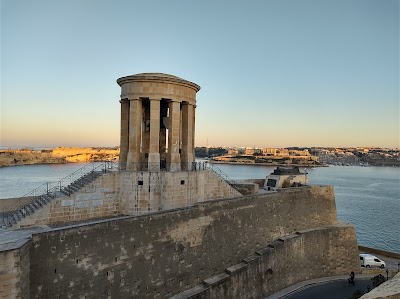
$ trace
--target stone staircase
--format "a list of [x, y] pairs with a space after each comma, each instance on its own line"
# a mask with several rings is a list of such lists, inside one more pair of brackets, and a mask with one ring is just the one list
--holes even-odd
[[11, 204], [5, 207], [0, 215], [0, 227], [5, 228], [11, 227], [27, 216], [31, 215], [57, 198], [64, 196], [70, 196], [85, 186], [91, 183], [99, 177], [106, 173], [117, 165], [107, 162], [102, 163], [91, 163], [85, 166], [59, 181], [55, 183], [46, 183], [17, 199]]
[[102, 172], [92, 172], [83, 176], [72, 183], [66, 187], [61, 189], [60, 192], [65, 195], [69, 196], [76, 192], [85, 186], [92, 182], [103, 174]]
[[219, 178], [227, 183], [233, 188], [240, 193], [241, 193], [241, 191], [240, 184], [234, 180], [232, 179], [224, 172], [219, 168], [216, 166], [210, 163], [208, 165], [208, 169], [209, 169], [215, 173]]

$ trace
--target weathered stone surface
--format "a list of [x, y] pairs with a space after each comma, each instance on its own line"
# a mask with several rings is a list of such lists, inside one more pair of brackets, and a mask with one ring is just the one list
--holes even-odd
[[[251, 256], [244, 259], [245, 263], [240, 264], [227, 268], [225, 272], [203, 281], [203, 283], [189, 290], [176, 295], [172, 298], [186, 299], [191, 298], [207, 299], [212, 298], [264, 298], [297, 282], [322, 277], [342, 275], [359, 268], [358, 259], [358, 253], [355, 236], [354, 226], [342, 224], [315, 228], [307, 230], [300, 234], [291, 235], [282, 242], [278, 242], [279, 246], [267, 247], [261, 256]], [[197, 297], [190, 297], [194, 292]]]
[[[199, 85], [171, 75], [159, 73], [143, 73], [120, 78], [116, 81], [121, 87], [121, 154], [120, 163], [121, 169], [134, 170], [147, 170], [155, 171], [160, 170], [161, 163], [168, 171], [190, 170], [194, 161], [194, 118], [196, 103], [196, 94], [200, 89]], [[128, 115], [129, 130], [124, 119], [124, 115]], [[166, 138], [165, 129], [169, 130], [167, 141]], [[166, 152], [166, 142], [169, 146]]]
[[[300, 229], [335, 223], [336, 219], [333, 197], [325, 196], [327, 187], [313, 187], [321, 191], [306, 187], [301, 191], [206, 202], [184, 209], [126, 219], [51, 231], [32, 236], [34, 245], [31, 251], [31, 273], [41, 273], [30, 278], [31, 297], [39, 296], [45, 298], [57, 293], [79, 297], [85, 295], [89, 298], [100, 298], [109, 294], [113, 297], [124, 298], [163, 298], [196, 286], [203, 280], [223, 272], [225, 268], [241, 262], [243, 258], [264, 247], [271, 241]], [[276, 246], [275, 250], [282, 250], [289, 241], [285, 241]], [[291, 282], [296, 280], [290, 277], [289, 269], [285, 272]], [[346, 264], [338, 270], [347, 272]], [[330, 256], [327, 259], [336, 262], [336, 257]], [[294, 245], [301, 249], [301, 242]], [[318, 244], [329, 240], [321, 239]], [[274, 268], [279, 265], [267, 265]], [[228, 292], [222, 288], [219, 292]], [[337, 236], [333, 236], [332, 243]]]
[[[8, 268], [2, 274], [7, 283], [3, 289], [4, 294], [11, 289], [20, 294], [28, 291], [30, 295], [22, 298], [53, 298], [56, 294], [63, 298], [105, 298], [166, 298], [189, 289], [190, 298], [261, 298], [258, 294], [266, 294], [302, 280], [323, 276], [346, 274], [358, 264], [357, 245], [353, 226], [337, 225], [335, 204], [332, 187], [308, 187], [276, 193], [207, 201], [189, 207], [139, 216], [123, 217], [119, 219], [83, 224], [36, 233], [21, 247], [3, 252], [2, 260], [6, 261], [11, 252], [11, 261], [5, 262]], [[16, 264], [17, 277], [8, 276]], [[20, 260], [14, 260], [14, 252], [24, 257]]]
[[241, 196], [241, 194], [211, 171], [183, 172], [117, 172], [105, 174], [70, 196], [60, 197], [17, 223], [16, 227], [23, 227], [35, 225], [48, 225], [108, 217], [113, 217], [119, 215], [139, 215], [152, 212], [189, 206], [208, 200]]
[[6, 299], [19, 298], [29, 298], [30, 267], [30, 249], [31, 243], [29, 243], [24, 245], [17, 249], [6, 251], [0, 251], [0, 298]]
[[375, 288], [370, 292], [362, 296], [360, 299], [399, 299], [400, 297], [400, 273], [398, 273], [390, 280]]

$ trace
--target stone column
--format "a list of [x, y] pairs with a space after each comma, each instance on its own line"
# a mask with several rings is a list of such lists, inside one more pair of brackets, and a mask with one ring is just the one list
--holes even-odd
[[169, 117], [170, 125], [168, 133], [168, 149], [167, 162], [169, 165], [169, 171], [180, 171], [180, 165], [179, 141], [180, 127], [180, 103], [172, 100], [169, 104]]
[[160, 161], [164, 162], [163, 167], [165, 167], [166, 157], [166, 145], [167, 139], [166, 132], [166, 128], [162, 128], [161, 130], [160, 128], [160, 141], [159, 139]]
[[192, 142], [193, 159], [194, 162], [195, 160], [195, 119], [196, 109], [196, 105], [193, 105], [192, 122], [192, 137], [193, 135]]
[[193, 118], [193, 106], [186, 102], [182, 104], [182, 145], [181, 160], [181, 164], [185, 170], [192, 170], [192, 162], [194, 161], [193, 156], [193, 124], [192, 126]]
[[126, 169], [128, 150], [129, 152], [129, 101], [125, 99], [120, 101], [121, 105], [121, 120], [120, 141], [120, 148], [119, 165], [119, 169], [122, 170]]
[[147, 162], [146, 156], [149, 152], [150, 138], [150, 129], [149, 125], [150, 117], [150, 105], [145, 105], [142, 100], [143, 117], [142, 134], [142, 146], [141, 150], [142, 156], [142, 166], [145, 167], [144, 163]]
[[142, 105], [142, 101], [139, 99], [131, 99], [130, 102], [129, 132], [129, 150], [127, 160], [127, 165], [126, 170], [141, 170], [141, 154], [140, 150], [141, 146], [142, 120], [143, 122]]
[[160, 99], [150, 99], [150, 138], [149, 143], [148, 166], [148, 171], [160, 171], [160, 155], [159, 151], [160, 133]]

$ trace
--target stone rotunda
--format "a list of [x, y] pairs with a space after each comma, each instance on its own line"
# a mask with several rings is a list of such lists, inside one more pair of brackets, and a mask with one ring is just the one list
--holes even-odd
[[194, 144], [196, 97], [196, 93], [200, 90], [200, 86], [192, 82], [171, 75], [160, 73], [143, 73], [119, 78], [117, 82], [121, 88], [121, 101], [120, 166], [120, 170], [143, 171], [155, 171], [166, 170], [170, 171], [191, 170], [194, 163]]

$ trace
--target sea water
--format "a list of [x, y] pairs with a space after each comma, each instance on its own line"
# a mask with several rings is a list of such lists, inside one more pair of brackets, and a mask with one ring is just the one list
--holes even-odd
[[[334, 186], [338, 219], [345, 222], [349, 222], [355, 225], [357, 234], [357, 239], [359, 244], [366, 246], [400, 253], [400, 168], [390, 167], [333, 166], [306, 169], [309, 184], [314, 185], [330, 185]], [[273, 171], [276, 167], [252, 165], [237, 165], [219, 164], [216, 166], [233, 179], [258, 178], [264, 178]], [[299, 169], [304, 173], [304, 168]]]

